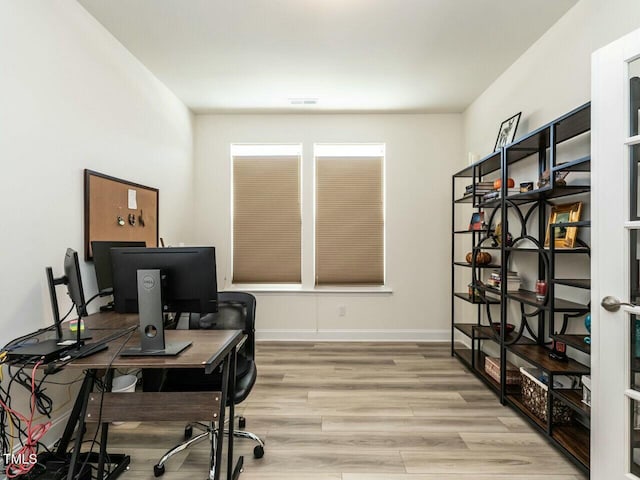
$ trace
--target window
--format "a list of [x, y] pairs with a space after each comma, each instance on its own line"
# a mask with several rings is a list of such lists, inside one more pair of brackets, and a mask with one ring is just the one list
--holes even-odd
[[329, 285], [384, 285], [384, 271], [384, 144], [350, 145], [316, 145], [314, 150], [316, 163], [315, 222], [315, 282], [316, 286]]
[[232, 245], [233, 283], [301, 283], [301, 228], [300, 173], [301, 145], [231, 145], [232, 160], [233, 210], [233, 238]]

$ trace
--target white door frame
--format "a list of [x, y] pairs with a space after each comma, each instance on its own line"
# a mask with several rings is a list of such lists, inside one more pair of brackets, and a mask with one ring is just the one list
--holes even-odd
[[639, 222], [629, 222], [629, 161], [627, 135], [629, 131], [628, 61], [640, 56], [640, 29], [595, 52], [592, 57], [592, 150], [591, 173], [592, 197], [592, 249], [591, 272], [592, 339], [591, 354], [592, 379], [591, 452], [591, 478], [595, 480], [619, 480], [638, 477], [628, 474], [630, 458], [630, 399], [625, 393], [630, 385], [630, 313], [639, 313], [640, 309], [624, 308], [615, 313], [606, 311], [600, 306], [601, 298], [610, 295], [629, 302], [630, 290], [629, 231], [640, 227]]

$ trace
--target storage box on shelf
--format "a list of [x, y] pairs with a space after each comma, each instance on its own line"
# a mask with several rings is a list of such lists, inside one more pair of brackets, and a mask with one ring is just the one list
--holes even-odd
[[[518, 411], [584, 470], [589, 470], [589, 426], [590, 407], [582, 401], [583, 392], [578, 383], [558, 388], [556, 379], [561, 375], [581, 376], [589, 374], [588, 357], [590, 347], [579, 332], [583, 317], [589, 310], [589, 302], [580, 300], [590, 291], [590, 281], [584, 273], [588, 269], [590, 249], [587, 241], [579, 241], [571, 248], [556, 246], [555, 240], [545, 247], [547, 230], [575, 227], [582, 231], [591, 226], [588, 219], [571, 222], [560, 220], [549, 226], [551, 204], [579, 201], [588, 206], [590, 192], [589, 181], [590, 155], [574, 151], [589, 147], [590, 105], [586, 104], [542, 127], [457, 173], [453, 178], [452, 290], [461, 283], [470, 287], [470, 293], [452, 295], [452, 352], [507, 403]], [[531, 365], [541, 370], [549, 380], [548, 385], [536, 383], [536, 377], [523, 379], [522, 388], [514, 382], [510, 364]], [[482, 232], [464, 236], [454, 229], [466, 215], [468, 219], [472, 212], [484, 211]], [[493, 258], [490, 264], [480, 265], [475, 262], [460, 262], [460, 250], [476, 252], [489, 251]], [[551, 359], [546, 344], [552, 339], [567, 345], [570, 359], [566, 362]], [[546, 293], [536, 296], [532, 283], [536, 280], [546, 280]], [[576, 261], [585, 267], [572, 277], [570, 273]], [[498, 179], [500, 190], [490, 190], [490, 181]], [[463, 311], [460, 304], [465, 300], [473, 305]], [[506, 324], [515, 324], [515, 332], [506, 331]], [[517, 277], [510, 272], [518, 270]]]
[[[485, 359], [485, 372], [498, 383], [501, 381], [501, 375], [500, 358], [486, 356]], [[506, 362], [506, 381], [507, 385], [520, 385], [522, 378], [517, 367], [510, 362]]]

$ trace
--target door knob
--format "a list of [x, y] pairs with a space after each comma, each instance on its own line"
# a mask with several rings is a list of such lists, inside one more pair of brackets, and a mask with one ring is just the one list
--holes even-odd
[[622, 306], [636, 307], [638, 306], [630, 303], [622, 302], [617, 298], [613, 296], [605, 296], [601, 302], [601, 306], [606, 310], [612, 312], [617, 312], [620, 308]]

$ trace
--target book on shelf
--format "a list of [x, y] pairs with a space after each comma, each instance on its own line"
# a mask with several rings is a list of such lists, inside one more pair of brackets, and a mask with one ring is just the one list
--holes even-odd
[[[507, 274], [507, 291], [510, 292], [518, 291], [521, 287], [521, 279], [517, 273], [518, 272], [509, 271]], [[490, 274], [486, 282], [490, 286], [497, 289], [500, 289], [502, 284], [502, 278], [500, 270], [493, 270]]]
[[[483, 195], [482, 198], [485, 201], [498, 198], [501, 198], [501, 191], [499, 190], [496, 191], [494, 190]], [[511, 189], [507, 190], [507, 196], [515, 195], [516, 194], [520, 193], [519, 190], [515, 189]]]
[[493, 181], [488, 182], [479, 182], [474, 185], [474, 184], [467, 185], [465, 188], [465, 196], [471, 195], [474, 191], [474, 186], [476, 195], [481, 195], [489, 192], [494, 191]]

